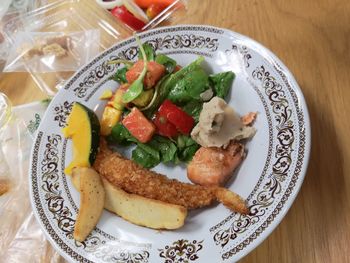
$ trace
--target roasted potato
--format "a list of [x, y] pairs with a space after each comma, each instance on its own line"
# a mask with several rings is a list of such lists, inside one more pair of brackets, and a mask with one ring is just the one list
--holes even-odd
[[184, 225], [184, 222], [187, 215], [187, 209], [182, 206], [171, 204], [156, 200], [147, 198], [137, 195], [128, 193], [108, 182], [106, 179], [102, 178], [103, 184], [105, 188], [106, 195], [105, 208], [106, 209], [118, 215], [128, 221], [135, 224], [156, 229], [177, 229]]
[[[128, 193], [110, 183], [102, 177], [105, 194], [105, 199], [104, 208], [118, 215], [124, 219], [134, 224], [156, 229], [177, 229], [184, 225], [184, 222], [187, 215], [187, 209], [182, 206], [171, 204], [156, 200], [147, 198], [137, 195]], [[79, 191], [81, 183], [80, 175], [82, 174], [82, 169], [88, 169], [86, 168], [74, 168], [72, 175], [72, 182], [75, 188]]]
[[83, 242], [93, 229], [94, 229], [98, 222], [103, 210], [105, 202], [105, 191], [100, 176], [94, 169], [86, 167], [82, 167], [80, 168], [74, 168], [72, 174], [73, 183], [80, 193], [80, 206], [78, 214], [76, 219], [74, 231], [73, 235], [75, 240]]

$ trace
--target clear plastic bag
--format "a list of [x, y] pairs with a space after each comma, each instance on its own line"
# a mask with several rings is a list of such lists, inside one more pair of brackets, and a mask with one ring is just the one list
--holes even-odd
[[[75, 32], [98, 31], [100, 36], [98, 43], [98, 52], [105, 50], [117, 42], [131, 35], [132, 32], [122, 25], [112, 16], [93, 1], [69, 0], [71, 1], [58, 1], [28, 13], [19, 16], [9, 20], [3, 25], [3, 30], [7, 40], [9, 49], [17, 43], [16, 38], [21, 32], [39, 32], [43, 34], [62, 34], [69, 35]], [[40, 89], [50, 96], [55, 95], [58, 90], [63, 86], [66, 80], [74, 74], [75, 70], [55, 71], [32, 71], [37, 68], [30, 63], [26, 63], [26, 68], [37, 85]], [[84, 52], [88, 53], [89, 48], [84, 51], [85, 45], [80, 45], [80, 52]], [[13, 59], [7, 59], [7, 65], [13, 64]], [[86, 60], [91, 60], [93, 56], [86, 55]], [[74, 61], [75, 65], [85, 64], [78, 61]], [[34, 36], [30, 33], [29, 35]]]
[[40, 103], [36, 103], [14, 108], [10, 121], [7, 124], [0, 132], [0, 181], [8, 187], [7, 192], [0, 196], [0, 262], [12, 263], [23, 262], [53, 262], [51, 263], [65, 262], [61, 256], [55, 251], [45, 237], [39, 225], [34, 216], [30, 205], [28, 183], [28, 173], [30, 156], [30, 152], [35, 134], [35, 131], [46, 108], [44, 104]]
[[[20, 32], [37, 32], [48, 33], [52, 32], [68, 34], [72, 32], [82, 32], [92, 30], [99, 30], [100, 35], [99, 48], [99, 52], [103, 51], [120, 41], [132, 35], [134, 31], [115, 17], [109, 12], [99, 6], [95, 1], [75, 0], [60, 0], [28, 13], [20, 15], [8, 20], [3, 26], [4, 33], [8, 41], [7, 45], [8, 49], [16, 42], [16, 35]], [[75, 70], [69, 71], [32, 71], [31, 67], [37, 68], [30, 63], [26, 63], [30, 66], [26, 68], [38, 86], [43, 91], [49, 96], [53, 96], [64, 84], [66, 80], [73, 75]], [[178, 22], [186, 13], [187, 0], [176, 0], [173, 4], [164, 9], [160, 14], [149, 22], [142, 30], [147, 30], [159, 25], [168, 25]], [[6, 64], [10, 65], [13, 64], [13, 59], [9, 59]], [[75, 65], [80, 63], [75, 61]], [[173, 19], [169, 20], [170, 16]]]
[[8, 44], [4, 41], [3, 30], [3, 25], [7, 23], [10, 20], [15, 18], [22, 14], [27, 12], [31, 12], [39, 7], [47, 4], [47, 0], [1, 0], [0, 9], [0, 72], [1, 72], [6, 62], [7, 57], [9, 48]]
[[8, 57], [4, 72], [22, 72], [29, 71], [33, 73], [58, 72], [69, 71], [75, 71], [82, 66], [90, 61], [95, 56], [99, 53], [100, 34], [98, 29], [96, 30], [89, 30], [78, 32], [67, 33], [59, 32], [39, 32], [21, 31], [16, 34]]

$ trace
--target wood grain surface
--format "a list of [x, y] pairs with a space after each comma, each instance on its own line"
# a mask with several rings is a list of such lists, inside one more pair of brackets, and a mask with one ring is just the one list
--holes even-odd
[[[176, 15], [171, 23], [196, 24], [207, 24], [227, 28], [248, 36], [258, 41], [271, 50], [283, 61], [295, 76], [306, 98], [310, 114], [312, 129], [312, 148], [308, 171], [300, 192], [292, 207], [282, 222], [270, 236], [257, 248], [243, 259], [242, 262], [350, 262], [350, 120], [348, 116], [350, 109], [350, 0], [280, 0], [276, 1], [268, 0], [189, 0], [187, 15]], [[2, 74], [0, 78], [0, 90], [7, 94], [15, 105], [46, 97], [25, 74]]]

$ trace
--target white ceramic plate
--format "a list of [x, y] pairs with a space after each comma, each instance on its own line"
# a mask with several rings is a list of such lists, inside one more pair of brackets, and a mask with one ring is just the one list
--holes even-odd
[[[221, 204], [190, 212], [183, 228], [173, 231], [157, 231], [131, 224], [115, 215], [104, 211], [97, 227], [83, 244], [75, 242], [72, 235], [79, 204], [79, 195], [63, 172], [64, 167], [69, 163], [72, 157], [71, 142], [64, 138], [61, 131], [65, 124], [73, 102], [79, 101], [95, 111], [100, 118], [105, 102], [98, 99], [104, 90], [108, 88], [116, 89], [118, 84], [109, 78], [116, 72], [116, 66], [106, 64], [110, 60], [118, 58], [134, 60], [137, 56], [137, 48], [135, 39], [131, 38], [117, 44], [97, 57], [74, 75], [52, 101], [40, 125], [33, 148], [30, 175], [30, 195], [34, 212], [43, 230], [56, 249], [69, 261], [99, 262], [235, 262], [253, 249], [269, 235], [282, 219], [292, 204], [301, 186], [307, 166], [310, 149], [310, 126], [307, 108], [301, 91], [292, 75], [279, 59], [257, 42], [234, 32], [214, 27], [186, 25], [156, 29], [140, 34], [141, 40], [152, 44], [158, 52], [171, 56], [181, 65], [186, 65], [202, 54], [206, 60], [204, 67], [211, 73], [232, 70], [236, 73], [229, 102], [241, 115], [250, 111], [257, 111], [259, 115], [254, 125], [257, 129], [255, 137], [247, 143], [247, 157], [226, 186], [247, 199], [251, 212], [247, 217], [231, 212]], [[181, 166], [173, 167], [158, 165], [155, 170], [172, 178], [187, 182], [185, 170]]]

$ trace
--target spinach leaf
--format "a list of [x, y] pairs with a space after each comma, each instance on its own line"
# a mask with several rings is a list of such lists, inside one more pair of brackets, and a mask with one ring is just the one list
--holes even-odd
[[[157, 157], [154, 153], [152, 149], [151, 151], [148, 147], [144, 147], [144, 145], [143, 144], [139, 144], [132, 152], [132, 160], [144, 167], [147, 168], [151, 168], [159, 164], [160, 162], [160, 158], [157, 158]], [[159, 153], [158, 156], [159, 157]]]
[[108, 142], [126, 146], [132, 142], [138, 145], [132, 152], [132, 160], [133, 160], [145, 168], [151, 168], [157, 165], [161, 162], [166, 163], [172, 162], [177, 164], [181, 161], [186, 162], [190, 161], [199, 147], [199, 146], [190, 136], [180, 135], [175, 141], [158, 135], [155, 135], [149, 143], [141, 143], [131, 135], [129, 131], [120, 122], [112, 128], [112, 132], [107, 138]]
[[190, 115], [195, 119], [195, 122], [197, 122], [199, 121], [199, 117], [202, 110], [203, 104], [203, 102], [194, 100], [190, 101], [182, 107], [183, 110]]
[[181, 150], [187, 147], [197, 144], [191, 137], [184, 135], [179, 135], [177, 138], [176, 142], [179, 149]]
[[137, 146], [146, 152], [150, 155], [155, 159], [160, 161], [160, 156], [159, 152], [156, 147], [154, 149], [150, 144], [138, 143]]
[[188, 162], [191, 161], [194, 155], [199, 148], [199, 146], [197, 143], [196, 145], [192, 145], [188, 147], [187, 147], [180, 152], [179, 153], [178, 157], [180, 158], [178, 159], [184, 162]]
[[173, 59], [163, 54], [158, 54], [155, 59], [156, 62], [164, 66], [165, 66], [167, 73], [172, 73], [174, 70], [177, 64], [177, 62]]
[[194, 99], [196, 100], [200, 100], [200, 94], [207, 89], [209, 85], [208, 76], [204, 70], [200, 66], [196, 66], [190, 71], [180, 79], [179, 78], [175, 85], [171, 87], [167, 98], [177, 104], [181, 104], [185, 103]]
[[153, 167], [161, 162], [166, 163], [174, 161], [177, 152], [177, 148], [175, 144], [169, 139], [161, 136], [155, 135], [150, 142], [145, 144], [141, 143], [137, 143], [137, 147], [133, 150], [132, 155], [132, 159], [144, 167], [149, 168]]
[[[155, 94], [156, 94], [155, 98], [150, 105], [146, 107], [146, 108], [143, 112], [146, 116], [151, 117], [154, 113], [159, 107], [162, 102], [167, 98], [171, 90], [176, 84], [177, 81], [182, 78], [188, 73], [198, 68], [200, 68], [199, 64], [203, 61], [203, 57], [199, 57], [199, 58], [187, 66], [183, 68], [175, 73], [171, 74], [167, 74], [161, 78], [161, 80], [156, 84], [155, 89]], [[192, 98], [189, 94], [187, 97], [188, 101]], [[208, 79], [207, 75], [205, 78]], [[197, 97], [200, 95], [196, 96]]]
[[129, 145], [131, 141], [132, 142], [138, 142], [136, 138], [134, 138], [126, 128], [121, 123], [117, 123], [112, 129], [111, 133], [107, 138], [108, 141], [114, 143], [116, 143], [122, 145]]
[[[143, 43], [145, 44], [142, 44], [143, 49], [145, 53], [147, 61], [154, 61], [156, 56], [155, 52], [152, 46], [148, 43]], [[142, 50], [140, 53], [139, 51], [138, 58], [140, 60], [145, 60], [142, 54]]]
[[170, 76], [168, 73], [167, 75], [163, 76], [158, 82], [155, 87], [155, 96], [156, 96], [154, 100], [152, 98], [152, 102], [143, 110], [143, 112], [147, 117], [152, 118], [153, 115], [155, 111], [159, 108], [160, 104], [164, 101], [167, 96], [169, 92], [164, 85], [164, 84]]
[[195, 153], [199, 148], [200, 147], [191, 137], [183, 135], [179, 135], [177, 139], [178, 154], [177, 156], [180, 161], [182, 161], [186, 162], [191, 161]]
[[171, 75], [164, 84], [164, 88], [169, 91], [167, 98], [177, 104], [183, 104], [193, 99], [200, 100], [200, 94], [206, 90], [209, 85], [209, 81], [208, 76], [204, 70], [200, 66], [204, 59], [203, 57], [200, 57], [185, 67]]
[[138, 78], [132, 83], [128, 89], [123, 95], [123, 101], [124, 103], [128, 103], [130, 102], [139, 96], [143, 90], [143, 81], [147, 71], [147, 59], [145, 51], [141, 42], [140, 43], [140, 39], [136, 36], [136, 42], [138, 43], [142, 56], [144, 62], [144, 66], [142, 71]]
[[184, 67], [170, 76], [164, 84], [168, 91], [169, 90], [177, 83], [179, 79], [181, 79], [190, 72], [194, 70], [196, 68], [198, 68], [203, 61], [204, 59], [204, 57], [200, 56], [194, 61], [185, 67]]
[[228, 72], [217, 73], [219, 74], [210, 75], [209, 78], [210, 83], [214, 90], [215, 95], [224, 99], [227, 95], [232, 85], [232, 83], [235, 77], [235, 74], [231, 71], [226, 71]]
[[166, 163], [173, 161], [175, 157], [177, 152], [177, 148], [175, 144], [170, 139], [160, 136], [157, 135], [153, 137], [153, 139], [148, 143], [151, 145], [155, 148], [159, 150], [161, 159], [161, 162]]
[[128, 68], [125, 67], [118, 69], [112, 79], [116, 81], [121, 84], [123, 84], [127, 83], [126, 75], [127, 69]]

